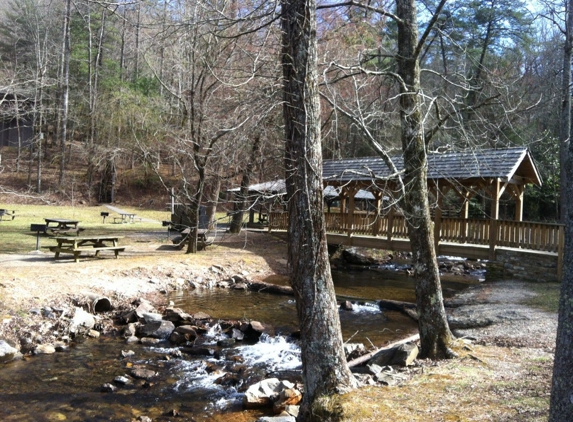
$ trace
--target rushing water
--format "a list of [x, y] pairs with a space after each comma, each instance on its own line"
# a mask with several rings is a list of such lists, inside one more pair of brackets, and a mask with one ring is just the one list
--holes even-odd
[[[169, 298], [179, 307], [190, 313], [202, 311], [221, 319], [248, 319], [261, 321], [271, 332], [254, 345], [241, 345], [220, 351], [220, 355], [212, 358], [196, 358], [184, 355], [180, 357], [172, 352], [176, 349], [164, 347], [146, 347], [136, 344], [126, 345], [122, 339], [106, 337], [74, 345], [68, 352], [38, 356], [4, 365], [0, 371], [0, 421], [129, 421], [143, 414], [155, 420], [171, 420], [175, 410], [181, 417], [176, 420], [250, 421], [261, 415], [256, 412], [243, 412], [241, 408], [241, 393], [232, 387], [223, 387], [214, 381], [223, 375], [226, 367], [238, 356], [245, 366], [260, 367], [264, 371], [283, 371], [300, 367], [299, 349], [285, 336], [297, 329], [295, 305], [292, 297], [278, 295], [221, 289], [174, 292]], [[414, 302], [413, 281], [394, 272], [363, 271], [359, 272], [335, 272], [333, 274], [338, 298], [351, 300], [355, 305], [354, 312], [340, 311], [344, 340], [379, 346], [408, 335], [416, 331], [415, 323], [398, 312], [381, 311], [373, 302], [379, 298]], [[105, 393], [100, 390], [104, 383], [112, 383], [116, 377], [126, 374], [138, 366], [156, 371], [159, 375], [148, 383], [138, 379], [131, 385], [121, 387], [115, 393]], [[203, 337], [202, 341], [214, 348], [217, 340], [223, 336], [217, 326], [213, 326], [210, 335]], [[467, 282], [443, 281], [444, 291], [451, 292], [467, 287]], [[135, 353], [130, 357], [122, 357], [122, 350], [131, 350]]]

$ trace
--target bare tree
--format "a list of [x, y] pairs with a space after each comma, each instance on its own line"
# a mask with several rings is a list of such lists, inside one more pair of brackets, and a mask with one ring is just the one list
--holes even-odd
[[[421, 347], [421, 357], [439, 359], [453, 357], [451, 345], [454, 338], [450, 331], [445, 314], [430, 211], [427, 178], [427, 149], [430, 141], [445, 120], [438, 107], [438, 115], [430, 117], [420, 82], [420, 60], [426, 40], [446, 1], [440, 0], [424, 33], [419, 37], [415, 0], [396, 0], [396, 13], [364, 3], [351, 1], [346, 3], [390, 19], [398, 26], [395, 41], [396, 48], [380, 56], [388, 62], [381, 70], [367, 66], [372, 56], [363, 57], [363, 64], [352, 66], [339, 65], [338, 69], [344, 69], [346, 75], [335, 77], [354, 82], [353, 92], [355, 109], [342, 107], [333, 95], [324, 95], [328, 102], [359, 128], [374, 150], [381, 156], [392, 171], [395, 189], [392, 193], [405, 216], [412, 250]], [[398, 126], [393, 126], [391, 122], [381, 120], [385, 113], [392, 114], [393, 110], [380, 110], [382, 85], [363, 85], [353, 76], [362, 73], [369, 78], [373, 76], [394, 82], [399, 88], [389, 93], [398, 98]], [[400, 139], [404, 170], [401, 174], [392, 159], [393, 137]], [[362, 90], [367, 92], [368, 96], [360, 96]]]
[[[562, 218], [565, 224], [565, 240], [563, 262], [563, 274], [561, 284], [557, 335], [551, 394], [549, 422], [558, 422], [568, 420], [573, 414], [573, 349], [573, 183], [566, 183], [565, 189], [561, 188], [561, 203], [564, 204]], [[561, 112], [562, 134], [560, 141], [561, 151], [561, 168], [562, 173], [561, 182], [573, 180], [573, 144], [570, 140], [571, 120], [570, 100], [571, 92], [571, 61], [573, 45], [573, 0], [568, 0], [566, 4], [567, 16], [566, 25], [564, 51], [562, 96], [563, 100]]]
[[291, 273], [290, 278], [295, 296], [301, 335], [304, 388], [305, 393], [298, 420], [302, 421], [313, 420], [313, 413], [321, 409], [321, 398], [348, 391], [356, 386], [356, 382], [348, 367], [344, 353], [336, 300], [328, 258], [323, 205], [322, 170], [322, 157], [320, 143], [320, 113], [317, 78], [316, 21], [316, 4], [314, 0], [282, 0], [281, 5], [282, 14], [283, 44], [282, 60], [284, 80], [284, 104], [283, 108], [286, 149], [285, 154], [286, 184], [288, 198], [289, 228], [288, 256]]

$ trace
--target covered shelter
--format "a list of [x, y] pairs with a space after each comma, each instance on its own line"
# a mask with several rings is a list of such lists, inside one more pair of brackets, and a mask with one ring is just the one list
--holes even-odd
[[[437, 152], [428, 154], [428, 188], [434, 199], [433, 203], [436, 220], [439, 221], [443, 208], [443, 198], [449, 191], [453, 191], [462, 199], [463, 205], [460, 217], [467, 219], [469, 215], [468, 211], [469, 200], [480, 192], [484, 192], [490, 199], [490, 219], [498, 220], [500, 199], [506, 192], [515, 202], [514, 220], [523, 221], [523, 195], [526, 184], [542, 185], [542, 181], [536, 166], [527, 148], [521, 147], [512, 148], [477, 150], [454, 152]], [[373, 157], [333, 160], [325, 160], [323, 164], [323, 181], [327, 184], [340, 187], [344, 198], [348, 200], [343, 212], [350, 213], [354, 210], [353, 194], [362, 188], [371, 191], [376, 198], [379, 209], [381, 198], [386, 195], [397, 200], [398, 179], [404, 170], [402, 155], [391, 158], [395, 168], [394, 173], [381, 157]]]

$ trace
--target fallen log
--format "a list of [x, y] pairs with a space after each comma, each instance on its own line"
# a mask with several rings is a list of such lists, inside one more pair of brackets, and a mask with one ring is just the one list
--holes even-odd
[[292, 288], [289, 286], [285, 286], [277, 285], [269, 283], [261, 282], [248, 282], [248, 289], [251, 291], [260, 292], [264, 292], [276, 294], [290, 295], [293, 296], [294, 294]]
[[391, 310], [398, 311], [408, 316], [418, 322], [418, 316], [415, 303], [399, 301], [389, 300], [383, 299], [378, 301], [377, 302], [381, 309]]
[[383, 350], [387, 350], [395, 347], [402, 344], [417, 341], [419, 340], [419, 334], [416, 334], [401, 340], [395, 342], [383, 347], [377, 349], [373, 351], [359, 357], [348, 362], [348, 367], [352, 367], [360, 365], [366, 362], [371, 359], [374, 355]]

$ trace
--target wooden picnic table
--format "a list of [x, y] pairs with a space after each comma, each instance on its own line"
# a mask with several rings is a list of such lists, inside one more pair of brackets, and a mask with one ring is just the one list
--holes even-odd
[[83, 230], [78, 227], [80, 221], [76, 220], [57, 218], [45, 218], [46, 226], [46, 230], [50, 230], [54, 235], [63, 234], [67, 233], [74, 232], [79, 236], [79, 232]]
[[98, 257], [100, 252], [106, 250], [113, 251], [117, 260], [119, 252], [125, 251], [125, 247], [118, 245], [119, 239], [124, 238], [121, 236], [108, 236], [72, 237], [62, 236], [60, 237], [52, 237], [58, 244], [55, 246], [49, 246], [50, 251], [55, 252], [55, 259], [59, 258], [60, 253], [69, 254], [73, 254], [75, 262], [79, 262], [79, 257], [84, 253], [95, 251], [95, 257]]
[[134, 213], [117, 213], [121, 216], [119, 217], [114, 217], [114, 222], [117, 222], [117, 220], [120, 220], [121, 223], [133, 223], [135, 222], [136, 214]]
[[[216, 238], [213, 236], [208, 236], [210, 230], [206, 229], [197, 229], [197, 246], [198, 250], [201, 250], [212, 244]], [[177, 249], [182, 249], [186, 243], [188, 239], [189, 235], [191, 231], [189, 227], [180, 232], [182, 236], [178, 239], [173, 241], [174, 245]]]

